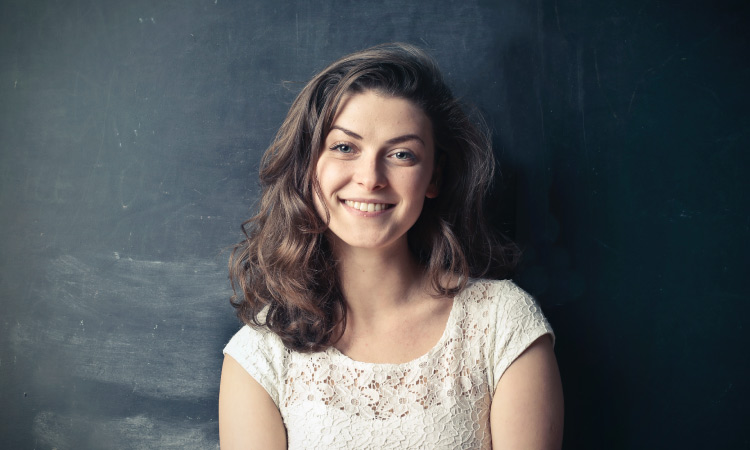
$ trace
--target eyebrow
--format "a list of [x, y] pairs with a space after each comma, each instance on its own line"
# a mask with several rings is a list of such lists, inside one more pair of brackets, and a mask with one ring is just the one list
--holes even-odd
[[[386, 141], [386, 144], [391, 145], [399, 144], [407, 141], [414, 140], [421, 142], [423, 146], [427, 146], [426, 145], [422, 138], [415, 134], [408, 134], [392, 138]], [[359, 140], [363, 140], [362, 136], [352, 131], [337, 125], [333, 125], [330, 129], [336, 129], [341, 131], [349, 136]]]

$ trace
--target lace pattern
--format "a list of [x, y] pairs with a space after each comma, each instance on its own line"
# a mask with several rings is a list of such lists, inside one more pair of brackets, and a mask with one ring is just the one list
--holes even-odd
[[509, 281], [474, 280], [455, 299], [444, 333], [436, 345], [425, 355], [404, 364], [378, 364], [354, 361], [333, 348], [313, 354], [303, 354], [287, 350], [278, 338], [268, 331], [244, 327], [225, 348], [269, 393], [279, 408], [286, 427], [289, 448], [431, 448], [490, 448], [489, 412], [494, 388], [507, 367], [538, 337], [552, 331], [533, 299]]

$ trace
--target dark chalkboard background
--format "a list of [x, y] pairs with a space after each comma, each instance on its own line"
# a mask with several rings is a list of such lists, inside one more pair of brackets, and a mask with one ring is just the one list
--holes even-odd
[[748, 210], [750, 48], [746, 2], [685, 2], [596, 0], [363, 2], [183, 0], [178, 1], [2, 0], [0, 8], [0, 445], [4, 449], [206, 449], [218, 447], [217, 398], [222, 346], [239, 326], [229, 305], [225, 248], [239, 238], [239, 226], [257, 197], [257, 164], [302, 82], [338, 56], [381, 42], [399, 40], [423, 45], [438, 59], [458, 94], [480, 107], [492, 128], [503, 171], [491, 203], [495, 225], [513, 235], [525, 249], [525, 265], [516, 280], [538, 297], [558, 334], [557, 352], [566, 393], [566, 449], [748, 448], [748, 352], [750, 216]]

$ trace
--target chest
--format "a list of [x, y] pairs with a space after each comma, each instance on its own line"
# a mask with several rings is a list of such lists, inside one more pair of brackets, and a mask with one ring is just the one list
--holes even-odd
[[286, 369], [285, 382], [279, 407], [288, 432], [289, 448], [452, 448], [490, 448], [489, 417], [491, 397], [487, 372], [488, 362], [482, 353], [483, 343], [481, 338], [463, 340], [457, 335], [443, 338], [438, 346], [422, 357], [404, 364], [377, 364], [356, 362], [334, 349], [310, 355], [294, 354]]
[[449, 299], [434, 300], [436, 307], [416, 314], [396, 314], [391, 317], [381, 326], [365, 326], [352, 319], [348, 324], [343, 336], [335, 346], [339, 351], [355, 361], [366, 361], [371, 363], [388, 364], [402, 364], [416, 359], [426, 354], [434, 348], [446, 332], [452, 310], [453, 300]]

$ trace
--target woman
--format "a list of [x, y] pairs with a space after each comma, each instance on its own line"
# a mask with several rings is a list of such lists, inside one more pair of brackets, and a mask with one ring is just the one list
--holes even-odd
[[559, 449], [562, 432], [562, 394], [550, 327], [532, 299], [509, 281], [490, 281], [479, 277], [505, 278], [513, 262], [513, 252], [499, 245], [487, 229], [482, 212], [483, 197], [492, 178], [494, 164], [489, 139], [472, 124], [446, 86], [434, 61], [414, 46], [390, 43], [349, 55], [327, 67], [303, 88], [262, 161], [260, 178], [263, 190], [257, 214], [244, 225], [246, 239], [236, 246], [230, 261], [230, 276], [236, 293], [232, 301], [245, 325], [226, 346], [219, 401], [221, 448], [250, 448], [502, 448]]

